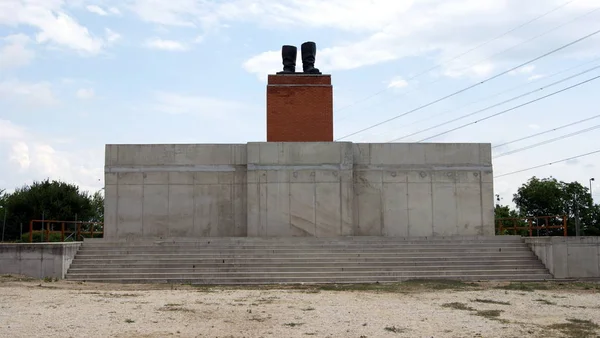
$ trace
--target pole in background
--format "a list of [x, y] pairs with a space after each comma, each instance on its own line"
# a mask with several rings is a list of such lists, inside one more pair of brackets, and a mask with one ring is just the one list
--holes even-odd
[[1, 210], [2, 208], [4, 212], [3, 220], [2, 233], [1, 242], [4, 242], [5, 228], [6, 223], [7, 209], [5, 207], [1, 206], [0, 205]]
[[592, 197], [593, 200], [592, 184], [593, 181], [595, 181], [595, 178], [590, 178], [589, 182], [590, 186], [590, 194]]

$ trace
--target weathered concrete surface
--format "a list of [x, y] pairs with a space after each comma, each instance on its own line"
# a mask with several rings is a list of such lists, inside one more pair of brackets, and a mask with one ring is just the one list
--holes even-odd
[[44, 278], [48, 277], [62, 279], [64, 278], [82, 242], [74, 243], [10, 243], [0, 244], [0, 274], [18, 274], [38, 278]]
[[106, 153], [105, 237], [110, 238], [153, 237], [221, 237], [225, 236], [278, 237], [314, 236], [321, 237], [352, 236], [391, 236], [412, 237], [421, 236], [494, 235], [493, 192], [491, 146], [487, 144], [355, 144], [348, 142], [327, 142], [295, 143], [265, 142], [229, 145], [107, 145]]
[[600, 278], [600, 237], [540, 237], [536, 238], [526, 238], [525, 240], [534, 252], [552, 274], [557, 278]]

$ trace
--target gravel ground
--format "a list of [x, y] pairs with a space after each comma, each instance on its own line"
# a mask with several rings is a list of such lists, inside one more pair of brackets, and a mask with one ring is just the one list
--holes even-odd
[[600, 284], [586, 283], [502, 284], [498, 283], [414, 282], [391, 285], [352, 286], [256, 287], [224, 287], [212, 288], [181, 285], [130, 285], [74, 283], [65, 281], [49, 282], [0, 275], [0, 337], [277, 337], [433, 337], [600, 337]]

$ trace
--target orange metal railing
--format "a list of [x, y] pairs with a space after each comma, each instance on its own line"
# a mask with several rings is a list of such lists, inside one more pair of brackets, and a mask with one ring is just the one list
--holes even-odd
[[[50, 242], [50, 234], [55, 233], [61, 233], [61, 242], [65, 242], [65, 235], [67, 234], [71, 235], [75, 234], [74, 240], [76, 241], [83, 238], [83, 236], [88, 235], [94, 239], [94, 235], [99, 236], [103, 236], [103, 223], [97, 222], [66, 221], [49, 220], [31, 220], [29, 226], [29, 242], [32, 243], [33, 241], [34, 225], [41, 223], [41, 241]], [[60, 226], [60, 230], [52, 230], [58, 223]], [[98, 226], [102, 229], [99, 231], [95, 231], [93, 227]], [[83, 228], [89, 228], [82, 232], [82, 226], [89, 226]], [[70, 226], [74, 224], [74, 227]]]
[[[497, 218], [496, 221], [497, 229], [501, 235], [504, 230], [514, 230], [515, 236], [519, 230], [528, 230], [529, 236], [533, 237], [533, 230], [562, 229], [564, 236], [567, 236], [567, 216], [563, 215], [564, 216], [548, 216], [526, 217], [504, 218]], [[507, 221], [511, 225], [509, 226], [504, 225]], [[527, 225], [523, 225], [524, 222]]]

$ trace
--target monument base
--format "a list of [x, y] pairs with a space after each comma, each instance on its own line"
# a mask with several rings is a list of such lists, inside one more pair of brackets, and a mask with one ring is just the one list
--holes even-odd
[[272, 143], [225, 144], [197, 144], [175, 145], [107, 145], [105, 173], [105, 238], [111, 239], [171, 237], [303, 237], [379, 236], [401, 237], [494, 235], [494, 196], [490, 144], [356, 144], [345, 142]]

